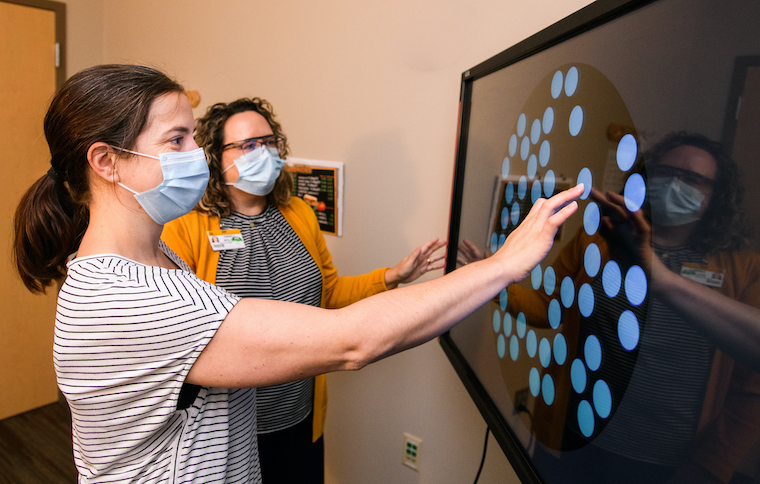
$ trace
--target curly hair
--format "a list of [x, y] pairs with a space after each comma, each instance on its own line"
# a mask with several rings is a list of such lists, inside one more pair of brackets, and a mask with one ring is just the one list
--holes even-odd
[[[229, 103], [218, 103], [209, 107], [203, 117], [197, 119], [194, 137], [199, 146], [205, 149], [209, 163], [210, 176], [207, 191], [194, 209], [202, 213], [222, 217], [230, 215], [232, 211], [232, 205], [229, 193], [229, 189], [224, 180], [222, 173], [222, 156], [224, 140], [224, 128], [228, 119], [234, 115], [243, 112], [252, 111], [261, 115], [265, 118], [275, 135], [279, 136], [282, 140], [278, 147], [279, 156], [284, 160], [290, 152], [286, 137], [279, 122], [275, 119], [275, 115], [271, 104], [260, 98], [242, 98]], [[289, 205], [293, 184], [292, 177], [288, 171], [282, 170], [275, 183], [273, 190], [267, 196], [268, 202], [278, 206]]]
[[694, 241], [695, 248], [702, 251], [706, 254], [744, 249], [749, 245], [750, 233], [745, 222], [745, 216], [742, 208], [743, 190], [740, 180], [739, 170], [734, 160], [726, 154], [721, 143], [712, 140], [698, 133], [676, 132], [667, 135], [644, 155], [644, 166], [651, 166], [660, 162], [667, 153], [681, 146], [689, 146], [698, 148], [710, 154], [716, 162], [717, 172], [710, 204], [701, 219], [695, 232]]

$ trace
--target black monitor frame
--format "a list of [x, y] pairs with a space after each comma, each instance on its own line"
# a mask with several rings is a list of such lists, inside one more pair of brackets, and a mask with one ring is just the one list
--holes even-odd
[[[458, 215], [461, 210], [470, 116], [473, 82], [481, 78], [615, 19], [628, 14], [656, 0], [598, 0], [489, 59], [462, 73], [456, 155], [451, 204], [451, 214], [448, 235], [449, 244], [445, 272], [452, 272], [456, 267], [456, 244], [459, 239], [460, 221]], [[538, 484], [543, 483], [519, 441], [449, 334], [445, 333], [439, 340], [444, 351], [513, 468], [523, 483]]]

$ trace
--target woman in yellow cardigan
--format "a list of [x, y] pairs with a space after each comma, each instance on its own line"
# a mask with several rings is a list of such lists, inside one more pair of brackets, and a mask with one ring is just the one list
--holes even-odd
[[[211, 106], [203, 117], [197, 120], [195, 137], [198, 144], [205, 148], [209, 162], [210, 178], [207, 191], [194, 211], [165, 225], [162, 238], [204, 280], [219, 285], [240, 296], [283, 300], [330, 308], [344, 307], [363, 298], [413, 281], [426, 272], [442, 268], [442, 255], [433, 254], [446, 244], [434, 239], [420, 247], [393, 268], [383, 268], [358, 276], [338, 276], [312, 208], [298, 197], [291, 198], [292, 180], [288, 172], [282, 170], [283, 162], [289, 151], [286, 139], [269, 103], [259, 98], [243, 98], [227, 104], [221, 103]], [[325, 375], [257, 390], [258, 435], [263, 482], [323, 483], [323, 435], [326, 404]]]

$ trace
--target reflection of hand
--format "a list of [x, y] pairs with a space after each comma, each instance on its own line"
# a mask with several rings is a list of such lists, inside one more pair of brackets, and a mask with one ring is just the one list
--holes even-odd
[[476, 247], [472, 242], [465, 238], [458, 246], [457, 257], [457, 267], [460, 267], [474, 261], [485, 259], [485, 254]]
[[429, 271], [440, 269], [444, 267], [443, 262], [439, 262], [444, 258], [444, 254], [432, 255], [437, 251], [446, 245], [446, 241], [439, 241], [437, 237], [429, 241], [425, 244], [417, 248], [408, 256], [403, 259], [394, 267], [387, 270], [385, 274], [385, 279], [386, 285], [390, 290], [402, 283], [410, 283]]
[[634, 258], [632, 262], [641, 264], [648, 273], [651, 268], [651, 264], [654, 254], [652, 248], [652, 232], [651, 225], [645, 217], [642, 211], [630, 212], [626, 206], [624, 196], [609, 192], [603, 194], [592, 187], [590, 198], [598, 204], [602, 214], [600, 233], [608, 242], [613, 259], [622, 260]]
[[539, 198], [526, 217], [508, 237], [503, 245], [489, 260], [496, 258], [502, 261], [505, 266], [506, 279], [510, 284], [524, 279], [530, 272], [546, 255], [551, 248], [559, 226], [578, 209], [578, 204], [574, 201], [584, 192], [583, 184], [579, 185], [559, 193], [548, 199]]

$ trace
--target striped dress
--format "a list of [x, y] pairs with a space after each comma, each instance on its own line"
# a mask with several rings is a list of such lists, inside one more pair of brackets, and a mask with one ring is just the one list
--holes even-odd
[[[246, 248], [221, 251], [217, 270], [216, 284], [241, 297], [277, 300], [300, 303], [319, 307], [321, 302], [322, 278], [319, 268], [298, 237], [276, 206], [270, 204], [260, 215], [249, 216], [234, 212], [219, 221], [222, 230], [240, 229]], [[258, 434], [271, 433], [289, 428], [301, 422], [311, 414], [314, 390], [314, 377], [302, 380], [258, 389], [257, 402]]]
[[74, 458], [79, 474], [79, 483], [129, 482], [134, 483], [260, 483], [255, 416], [255, 389], [234, 390], [203, 387], [189, 408], [177, 410], [178, 397], [188, 371], [239, 298], [197, 278], [178, 257], [161, 243], [161, 248], [180, 269], [171, 270], [142, 264], [117, 255], [98, 255], [73, 259], [68, 265], [67, 277], [59, 294], [55, 328], [54, 361], [59, 387], [66, 397], [72, 412]]

